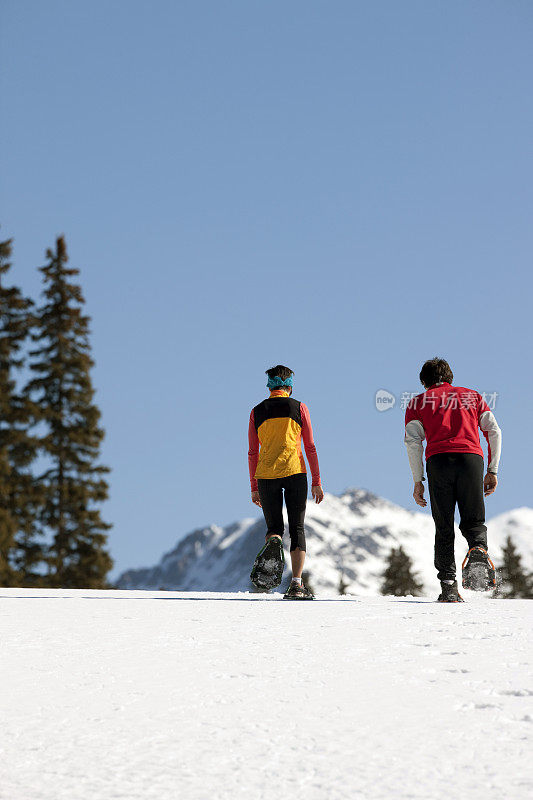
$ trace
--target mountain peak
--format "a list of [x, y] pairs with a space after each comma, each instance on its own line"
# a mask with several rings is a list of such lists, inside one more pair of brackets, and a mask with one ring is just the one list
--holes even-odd
[[349, 487], [340, 495], [340, 499], [355, 513], [367, 513], [372, 509], [391, 507], [395, 505], [372, 492], [363, 488], [353, 487]]
[[[338, 496], [326, 493], [323, 504], [308, 503], [305, 526], [308, 543], [308, 557], [306, 565], [312, 587], [317, 591], [337, 592], [341, 580], [349, 592], [364, 595], [379, 594], [385, 562], [391, 550], [401, 545], [413, 561], [414, 567], [429, 594], [437, 593], [438, 583], [433, 565], [434, 522], [429, 514], [405, 509], [363, 488], [351, 487]], [[186, 591], [249, 591], [251, 587], [249, 575], [255, 557], [264, 542], [266, 530], [264, 519], [245, 519], [224, 527], [212, 525], [197, 529], [186, 536], [153, 567], [126, 571], [118, 579], [116, 587], [126, 589], [166, 589]], [[524, 559], [524, 567], [530, 568], [533, 552], [533, 509], [524, 508], [503, 514], [488, 523], [490, 552], [496, 564], [500, 560], [502, 546], [510, 533]], [[456, 563], [461, 563], [468, 545], [458, 531], [456, 537]], [[290, 560], [287, 553], [287, 570], [284, 581], [288, 581]]]

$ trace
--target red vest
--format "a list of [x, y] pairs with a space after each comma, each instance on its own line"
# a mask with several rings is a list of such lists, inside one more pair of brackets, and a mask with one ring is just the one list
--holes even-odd
[[477, 454], [484, 457], [479, 437], [479, 421], [482, 414], [490, 409], [479, 393], [468, 388], [451, 386], [448, 382], [431, 387], [423, 393], [413, 398], [407, 408], [405, 418], [406, 426], [410, 421], [417, 420], [423, 425], [427, 442], [425, 450], [426, 459], [437, 453], [450, 452]]

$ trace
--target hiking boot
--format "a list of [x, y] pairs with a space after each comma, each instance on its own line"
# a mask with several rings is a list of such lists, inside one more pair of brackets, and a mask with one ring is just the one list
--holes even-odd
[[486, 591], [494, 588], [496, 584], [495, 573], [495, 568], [486, 550], [480, 546], [476, 546], [469, 550], [462, 564], [462, 582], [463, 588], [475, 591]]
[[299, 583], [296, 581], [292, 580], [290, 585], [287, 591], [284, 596], [284, 599], [291, 600], [313, 600], [314, 596], [310, 590], [301, 583]]
[[441, 593], [438, 598], [438, 602], [455, 603], [465, 602], [458, 592], [458, 586], [456, 581], [454, 581], [453, 584], [449, 584], [441, 582]]

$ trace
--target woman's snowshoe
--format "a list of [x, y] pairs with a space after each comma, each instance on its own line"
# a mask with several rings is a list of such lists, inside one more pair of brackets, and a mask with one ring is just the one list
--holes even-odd
[[252, 582], [259, 590], [268, 591], [280, 585], [282, 579], [285, 563], [284, 553], [281, 538], [278, 536], [271, 536], [256, 557], [250, 576]]

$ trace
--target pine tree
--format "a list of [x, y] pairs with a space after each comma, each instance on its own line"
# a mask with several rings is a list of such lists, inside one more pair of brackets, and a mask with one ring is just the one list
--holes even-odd
[[36, 454], [35, 441], [29, 432], [31, 424], [31, 405], [25, 394], [17, 392], [16, 374], [24, 365], [24, 357], [21, 351], [30, 333], [32, 322], [32, 301], [23, 296], [19, 288], [5, 285], [5, 277], [11, 266], [12, 240], [0, 241], [0, 584], [5, 586], [28, 585], [38, 585], [40, 580], [39, 571], [43, 555], [42, 547], [37, 541], [35, 522], [38, 494], [30, 469]]
[[418, 581], [418, 577], [413, 572], [413, 565], [411, 560], [400, 545], [397, 549], [392, 548], [387, 559], [387, 566], [382, 575], [383, 580], [380, 591], [384, 595], [404, 596], [409, 595], [417, 596], [421, 594], [423, 590], [423, 585]]
[[302, 573], [302, 580], [303, 584], [307, 587], [312, 594], [315, 594], [312, 584], [312, 579], [311, 575], [309, 571], [304, 570]]
[[89, 332], [89, 318], [82, 313], [84, 299], [80, 287], [71, 282], [80, 270], [65, 267], [68, 259], [64, 237], [59, 237], [54, 250], [47, 250], [48, 263], [39, 269], [43, 273], [45, 303], [37, 312], [37, 333], [32, 337], [38, 346], [30, 353], [32, 360], [30, 366], [35, 376], [26, 387], [39, 411], [40, 428], [44, 429], [39, 441], [48, 468], [38, 476], [38, 482], [45, 492], [40, 522], [43, 532], [52, 537], [48, 553], [48, 585], [54, 587], [85, 588], [101, 588], [106, 586], [105, 578], [113, 563], [106, 549], [108, 524], [102, 521], [98, 505], [108, 497], [108, 485], [104, 477], [109, 469], [96, 463], [104, 433], [99, 426], [100, 413], [93, 401], [94, 395], [90, 373], [93, 362], [90, 355]]
[[522, 559], [515, 546], [511, 536], [507, 536], [505, 544], [502, 551], [502, 556], [503, 560], [498, 572], [499, 578], [499, 585], [496, 591], [497, 597], [510, 598], [533, 598], [533, 576], [525, 572], [522, 565]]
[[347, 591], [348, 585], [344, 578], [344, 574], [345, 573], [341, 572], [338, 587], [338, 592], [341, 596], [347, 594], [346, 589]]

